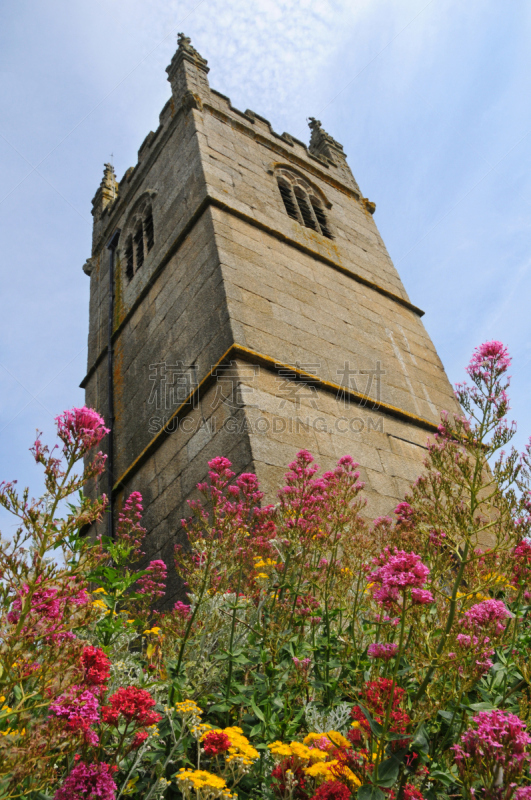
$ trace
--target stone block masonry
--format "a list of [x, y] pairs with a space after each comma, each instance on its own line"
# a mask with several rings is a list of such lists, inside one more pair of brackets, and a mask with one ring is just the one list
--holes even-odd
[[[109, 164], [93, 202], [94, 229], [92, 255], [83, 268], [90, 275], [89, 348], [85, 402], [107, 417], [114, 402], [113, 458], [107, 476], [89, 491], [112, 491], [116, 513], [127, 494], [138, 489], [145, 499], [148, 559], [161, 557], [171, 564], [173, 547], [182, 537], [181, 521], [211, 458], [222, 454], [232, 460], [236, 472], [256, 471], [270, 503], [288, 464], [302, 447], [310, 450], [326, 470], [347, 452], [360, 463], [372, 517], [390, 512], [421, 470], [427, 439], [435, 431], [441, 409], [457, 410], [452, 390], [417, 308], [410, 300], [374, 223], [374, 204], [363, 197], [341, 147], [314, 119], [309, 147], [287, 134], [277, 134], [256, 112], [235, 110], [229, 99], [209, 87], [207, 63], [182, 34], [168, 71], [173, 94], [161, 113], [159, 127], [144, 139], [137, 164], [118, 182]], [[166, 602], [174, 600], [181, 590], [176, 580], [169, 587]]]

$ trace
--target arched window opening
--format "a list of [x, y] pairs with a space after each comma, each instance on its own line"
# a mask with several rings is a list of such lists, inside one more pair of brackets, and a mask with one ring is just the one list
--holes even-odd
[[137, 271], [143, 264], [144, 260], [144, 242], [142, 222], [139, 223], [134, 236], [135, 249], [136, 261], [136, 267]]
[[330, 239], [333, 238], [331, 233], [328, 227], [326, 216], [323, 210], [316, 200], [312, 200], [312, 204], [314, 213], [321, 231], [322, 235]]
[[281, 167], [277, 173], [276, 180], [283, 203], [288, 216], [303, 225], [330, 239], [334, 238], [325, 213], [320, 193], [306, 180], [300, 174], [293, 172], [287, 168]]
[[125, 251], [126, 271], [126, 275], [129, 281], [133, 278], [134, 274], [134, 260], [133, 241], [132, 236], [129, 236], [127, 240]]
[[287, 213], [292, 219], [299, 220], [298, 214], [291, 187], [287, 182], [280, 180], [277, 181], [282, 199]]
[[314, 230], [317, 230], [317, 225], [311, 210], [310, 204], [306, 195], [300, 187], [295, 187], [295, 195], [300, 212], [305, 226]]
[[152, 248], [154, 244], [154, 229], [153, 218], [151, 208], [149, 208], [146, 215], [144, 222], [144, 227], [146, 242], [147, 251], [149, 252]]

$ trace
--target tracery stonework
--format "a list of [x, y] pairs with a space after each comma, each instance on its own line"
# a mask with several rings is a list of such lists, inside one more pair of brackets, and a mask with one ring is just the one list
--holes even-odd
[[[310, 450], [325, 470], [342, 455], [351, 454], [360, 464], [372, 516], [389, 513], [420, 471], [427, 439], [435, 430], [441, 409], [454, 410], [457, 404], [442, 365], [421, 320], [422, 312], [410, 301], [373, 220], [374, 204], [362, 196], [341, 146], [312, 118], [310, 147], [285, 133], [279, 136], [258, 113], [233, 109], [229, 99], [209, 87], [207, 62], [183, 35], [168, 70], [173, 94], [161, 113], [158, 130], [149, 133], [139, 150], [138, 163], [118, 183], [109, 164], [93, 202], [94, 228], [92, 253], [84, 267], [91, 280], [88, 372], [84, 380], [86, 402], [113, 423], [111, 465], [115, 515], [125, 496], [138, 489], [144, 497], [149, 556], [169, 562], [197, 483], [206, 477], [208, 460], [221, 454], [231, 459], [236, 471], [256, 471], [270, 502], [286, 467], [301, 447]], [[108, 491], [107, 479], [90, 491]]]

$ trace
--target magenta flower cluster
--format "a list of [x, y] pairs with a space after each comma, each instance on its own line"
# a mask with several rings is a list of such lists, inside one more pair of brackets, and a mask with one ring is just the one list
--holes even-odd
[[117, 769], [105, 763], [87, 764], [79, 761], [74, 767], [61, 786], [55, 793], [54, 800], [114, 800], [117, 788], [112, 774]]
[[[21, 633], [32, 636], [36, 639], [41, 638], [58, 642], [75, 638], [75, 634], [65, 628], [64, 622], [68, 617], [68, 606], [82, 606], [87, 604], [90, 598], [85, 590], [72, 583], [70, 588], [63, 594], [55, 587], [34, 590], [30, 600], [30, 605], [25, 616], [24, 624]], [[7, 615], [8, 622], [14, 625], [18, 624], [30, 590], [29, 584], [24, 584], [18, 595], [13, 601], [11, 609]]]
[[98, 444], [109, 431], [105, 426], [103, 418], [95, 410], [85, 407], [66, 410], [56, 418], [58, 436], [64, 442], [65, 452], [69, 452], [75, 447], [78, 457], [85, 453]]
[[116, 534], [117, 539], [131, 549], [130, 556], [133, 559], [137, 559], [146, 554], [141, 550], [141, 546], [146, 533], [146, 529], [141, 524], [143, 508], [142, 503], [142, 495], [138, 492], [132, 492], [125, 503], [118, 517], [118, 522]]
[[60, 719], [65, 721], [67, 729], [76, 732], [82, 732], [86, 742], [92, 745], [98, 744], [99, 739], [96, 733], [89, 727], [100, 720], [99, 701], [91, 691], [75, 684], [67, 693], [58, 697], [56, 702], [50, 705], [49, 711]]
[[467, 368], [468, 374], [473, 378], [480, 378], [487, 381], [492, 373], [502, 374], [507, 371], [511, 363], [511, 359], [508, 350], [501, 342], [493, 340], [493, 341], [486, 342], [475, 348], [473, 355]]
[[[529, 752], [531, 737], [526, 731], [526, 724], [514, 714], [495, 709], [491, 711], [483, 711], [473, 718], [474, 727], [467, 730], [461, 737], [461, 743], [453, 746], [454, 757], [461, 774], [472, 768], [479, 774], [484, 783], [489, 783], [492, 776], [498, 774], [501, 767], [503, 771], [504, 784], [509, 785], [519, 778], [524, 771], [528, 771], [531, 756]], [[525, 798], [525, 793], [519, 796]]]
[[406, 589], [410, 589], [410, 595], [413, 604], [426, 604], [434, 602], [434, 598], [428, 590], [422, 589], [429, 575], [429, 568], [424, 564], [419, 556], [413, 552], [408, 553], [402, 550], [393, 550], [386, 548], [373, 562], [379, 567], [368, 575], [368, 581], [372, 584], [371, 589], [373, 597], [380, 605], [389, 607], [398, 602], [401, 595]]
[[491, 631], [496, 635], [502, 634], [505, 629], [505, 622], [511, 615], [503, 601], [492, 599], [488, 599], [474, 605], [466, 612], [462, 621], [464, 627], [469, 630], [482, 631], [487, 629]]
[[175, 604], [173, 609], [177, 616], [185, 620], [190, 615], [191, 611], [190, 605], [185, 603], [181, 601], [177, 601]]
[[146, 574], [140, 577], [137, 582], [138, 586], [138, 593], [148, 595], [154, 598], [160, 598], [164, 596], [166, 586], [167, 568], [164, 561], [158, 559], [150, 562], [146, 570]]
[[368, 648], [368, 654], [369, 658], [382, 660], [386, 662], [395, 656], [398, 650], [398, 644], [392, 643], [371, 643]]

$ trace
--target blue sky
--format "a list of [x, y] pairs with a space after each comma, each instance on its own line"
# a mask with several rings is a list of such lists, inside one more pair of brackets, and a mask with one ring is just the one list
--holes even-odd
[[90, 203], [111, 153], [119, 178], [136, 160], [136, 152], [148, 131], [157, 127], [158, 114], [170, 94], [165, 69], [175, 49], [177, 31], [184, 30], [209, 63], [211, 85], [230, 97], [237, 108], [254, 110], [271, 120], [275, 129], [309, 141], [306, 117], [315, 116], [344, 147], [363, 193], [377, 204], [375, 219], [413, 302], [426, 310], [425, 323], [453, 383], [461, 378], [473, 347], [492, 337], [507, 343], [513, 357], [512, 415], [518, 422], [517, 445], [522, 446], [531, 432], [530, 387], [531, 209], [529, 76], [531, 72], [531, 5], [525, 0], [468, 0], [262, 0], [73, 0], [22, 0], [2, 6], [0, 33], [0, 223], [3, 259], [0, 301], [0, 480], [14, 478], [40, 492], [39, 475], [27, 452], [37, 427], [51, 439], [55, 414], [84, 400], [78, 385], [85, 373], [89, 282], [80, 268], [90, 253], [91, 227]]

